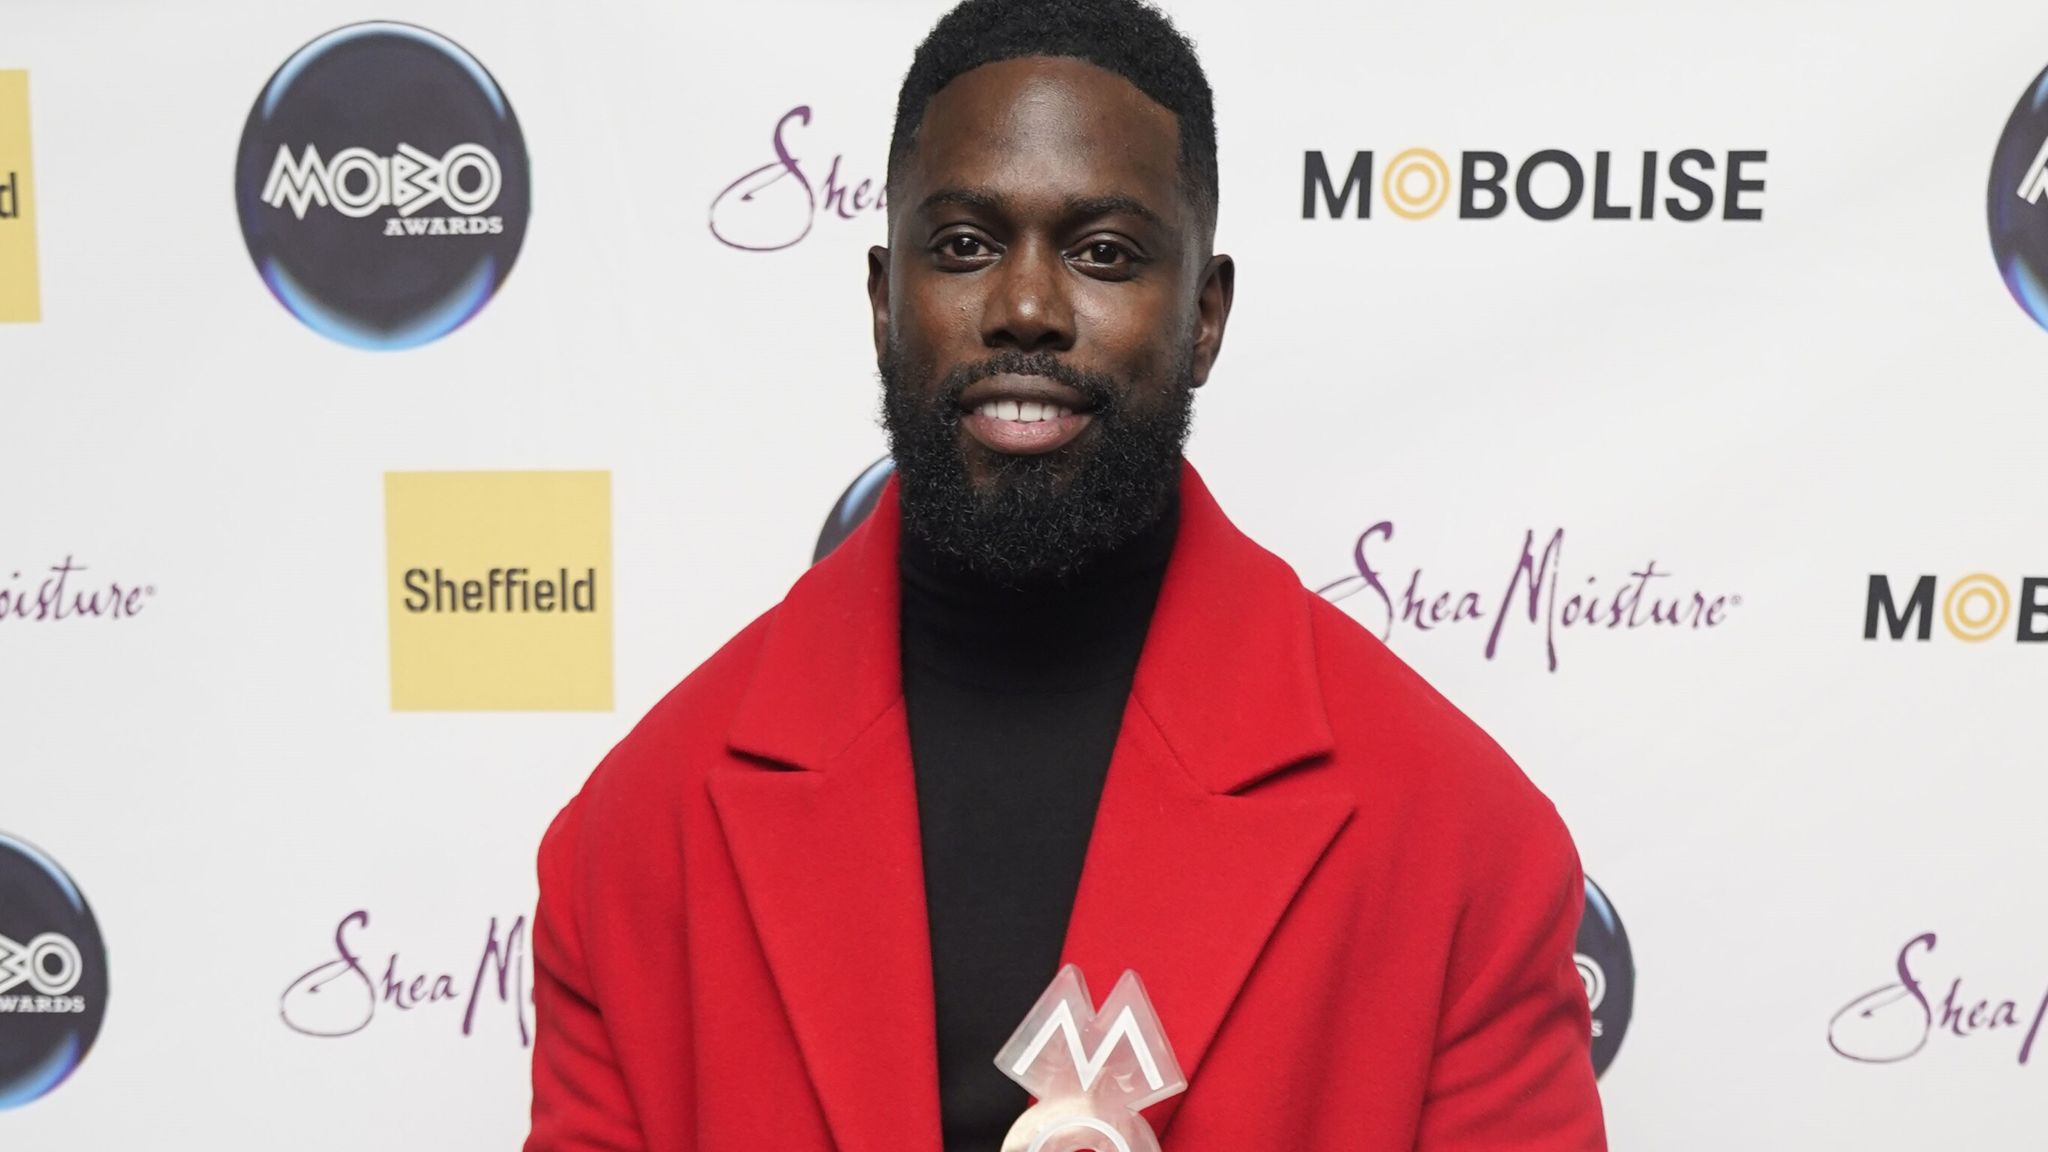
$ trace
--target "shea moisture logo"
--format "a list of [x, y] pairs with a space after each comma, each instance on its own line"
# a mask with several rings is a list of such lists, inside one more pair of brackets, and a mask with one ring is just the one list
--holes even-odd
[[396, 710], [609, 710], [612, 706], [612, 636], [610, 478], [607, 472], [411, 472], [386, 475], [386, 538], [392, 705]]
[[1318, 589], [1319, 594], [1339, 603], [1391, 643], [1397, 627], [1419, 633], [1458, 628], [1485, 632], [1484, 658], [1494, 660], [1510, 627], [1539, 632], [1548, 670], [1558, 671], [1560, 646], [1575, 637], [1639, 632], [1700, 633], [1721, 629], [1743, 602], [1741, 595], [1685, 583], [1653, 557], [1611, 572], [1583, 573], [1566, 564], [1564, 528], [1540, 536], [1534, 529], [1525, 532], [1520, 551], [1496, 593], [1483, 586], [1444, 584], [1429, 578], [1420, 565], [1400, 574], [1377, 555], [1394, 539], [1394, 523], [1383, 520], [1360, 534], [1353, 549], [1354, 572]]
[[[311, 207], [331, 208], [348, 218], [363, 218], [390, 207], [398, 214], [384, 220], [384, 237], [502, 233], [504, 221], [500, 216], [482, 216], [497, 200], [503, 185], [503, 172], [495, 156], [481, 145], [464, 142], [437, 158], [403, 142], [392, 156], [380, 156], [365, 148], [348, 148], [324, 163], [315, 147], [308, 145], [296, 159], [288, 146], [281, 145], [263, 191], [263, 200], [274, 208], [287, 208], [302, 221]], [[415, 215], [439, 203], [460, 215], [453, 217]]]
[[25, 842], [0, 833], [0, 1110], [27, 1104], [50, 1092], [70, 1076], [91, 1049], [102, 1024], [109, 996], [106, 951], [95, 916], [74, 881], [51, 858]]
[[371, 917], [367, 910], [356, 910], [341, 919], [332, 936], [332, 956], [297, 977], [280, 996], [279, 1013], [285, 1027], [304, 1036], [339, 1038], [360, 1034], [373, 1024], [381, 1010], [387, 1016], [441, 1016], [459, 1019], [461, 1036], [473, 1035], [481, 1009], [490, 1008], [511, 1016], [522, 1048], [531, 1045], [532, 978], [528, 959], [525, 916], [489, 920], [475, 966], [456, 971], [412, 966], [395, 950], [383, 954], [381, 965], [366, 944]]
[[440, 338], [475, 317], [504, 283], [521, 248], [531, 203], [528, 158], [518, 118], [496, 80], [470, 52], [436, 32], [406, 24], [375, 22], [346, 26], [313, 40], [286, 60], [260, 92], [246, 122], [236, 163], [235, 188], [244, 241], [265, 285], [288, 311], [317, 332], [348, 345], [379, 350], [405, 349]]
[[139, 615], [157, 595], [155, 584], [102, 578], [91, 568], [66, 555], [62, 561], [49, 567], [39, 581], [20, 570], [10, 571], [7, 582], [0, 585], [0, 624], [11, 622], [56, 622], [85, 619], [121, 620]]
[[1927, 931], [1907, 941], [1891, 963], [1895, 979], [1856, 998], [1835, 1013], [1828, 1026], [1827, 1042], [1836, 1055], [1861, 1064], [1894, 1064], [1915, 1058], [1935, 1044], [1949, 1045], [1961, 1041], [2010, 1053], [2019, 1066], [2027, 1065], [2036, 1052], [2044, 1018], [2048, 1018], [2048, 994], [2011, 997], [2001, 994], [2009, 988], [1987, 994], [1973, 981], [1968, 987], [1953, 965], [1944, 966], [1934, 959], [1939, 937]]
[[885, 210], [884, 180], [842, 174], [842, 157], [834, 154], [817, 180], [796, 155], [795, 128], [811, 124], [812, 112], [808, 105], [800, 105], [786, 112], [776, 123], [770, 142], [773, 159], [743, 174], [719, 192], [711, 204], [709, 226], [713, 236], [728, 247], [753, 252], [772, 252], [792, 247], [809, 235], [818, 218], [849, 220], [879, 218]]

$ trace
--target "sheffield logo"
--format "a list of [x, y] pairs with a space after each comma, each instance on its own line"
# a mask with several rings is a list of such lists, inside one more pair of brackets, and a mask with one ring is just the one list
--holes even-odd
[[609, 711], [613, 703], [610, 477], [608, 472], [392, 472], [385, 477], [387, 589], [392, 707], [404, 711], [549, 710]]
[[[1952, 580], [1944, 593], [1936, 576], [1925, 574], [1897, 581], [1885, 574], [1871, 574], [1868, 579], [1864, 618], [1864, 640], [1880, 639], [1930, 641], [1937, 614], [1947, 634], [1965, 643], [1980, 644], [2009, 635], [2012, 641], [2025, 644], [2048, 641], [2048, 576], [2027, 576], [2017, 579], [2017, 595], [2005, 579], [1980, 571]], [[1909, 587], [1902, 603], [1899, 590]]]
[[41, 319], [36, 238], [36, 207], [30, 133], [28, 72], [20, 70], [0, 70], [0, 322], [32, 322]]
[[597, 569], [589, 568], [573, 580], [568, 569], [559, 569], [554, 577], [535, 577], [523, 568], [493, 568], [481, 578], [457, 581], [440, 569], [409, 569], [404, 576], [404, 609], [410, 613], [506, 613], [595, 612], [597, 608]]
[[245, 243], [264, 283], [285, 308], [312, 329], [345, 344], [371, 349], [403, 349], [438, 339], [476, 316], [507, 278], [523, 242], [530, 206], [529, 162], [518, 118], [496, 81], [468, 51], [437, 33], [407, 24], [374, 22], [346, 26], [315, 39], [286, 60], [259, 94], [245, 125], [236, 164], [235, 192]]
[[1429, 148], [1407, 148], [1378, 165], [1375, 151], [1358, 151], [1334, 164], [1321, 150], [1304, 152], [1301, 219], [1353, 217], [1370, 220], [1376, 200], [1400, 219], [1419, 220], [1437, 215], [1454, 201], [1459, 219], [1495, 219], [1513, 213], [1538, 221], [1560, 221], [1590, 203], [1588, 214], [1594, 220], [1653, 220], [1662, 217], [1682, 222], [1702, 221], [1717, 215], [1724, 221], [1761, 221], [1765, 183], [1760, 171], [1769, 156], [1765, 150], [1732, 150], [1719, 154], [1703, 149], [1682, 149], [1662, 159], [1658, 151], [1644, 151], [1636, 158], [1597, 150], [1589, 163], [1568, 150], [1543, 149], [1515, 161], [1504, 153], [1478, 150], [1454, 153], [1455, 164]]
[[27, 843], [0, 833], [0, 1110], [25, 1105], [52, 1091], [74, 1073], [97, 1039], [109, 999], [106, 951], [96, 919], [73, 880], [52, 859]]
[[[402, 142], [393, 156], [380, 156], [364, 148], [347, 148], [325, 162], [311, 144], [295, 159], [289, 146], [281, 145], [261, 197], [273, 208], [287, 207], [302, 221], [311, 207], [330, 207], [345, 217], [364, 218], [384, 208], [395, 208], [398, 215], [384, 220], [384, 236], [502, 233], [503, 217], [479, 217], [495, 203], [503, 187], [502, 168], [489, 150], [475, 143], [458, 144], [439, 157], [433, 156]], [[438, 203], [466, 218], [409, 218]]]
[[2011, 113], [1994, 152], [1987, 185], [1987, 220], [1991, 250], [1999, 273], [2013, 299], [2037, 324], [2048, 328], [2048, 70], [2044, 70], [2025, 90]]

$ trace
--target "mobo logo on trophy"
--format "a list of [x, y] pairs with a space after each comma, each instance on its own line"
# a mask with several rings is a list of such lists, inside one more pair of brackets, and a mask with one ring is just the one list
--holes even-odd
[[1003, 1143], [1003, 1152], [1159, 1152], [1160, 1144], [1140, 1110], [1185, 1091], [1187, 1083], [1136, 972], [1126, 969], [1098, 1013], [1078, 966], [1064, 966], [995, 1059], [1000, 1069], [1039, 1100], [1016, 1120]]

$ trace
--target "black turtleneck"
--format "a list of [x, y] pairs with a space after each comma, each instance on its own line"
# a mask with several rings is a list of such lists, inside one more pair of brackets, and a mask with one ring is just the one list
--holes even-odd
[[1021, 591], [991, 586], [904, 534], [901, 545], [903, 678], [917, 790], [934, 980], [942, 1125], [946, 1152], [997, 1152], [1008, 1129], [1028, 1103], [1027, 1094], [998, 1070], [993, 1059], [1056, 972], [1107, 768], [1178, 524], [1178, 506], [1170, 506], [1155, 525], [1065, 585]]

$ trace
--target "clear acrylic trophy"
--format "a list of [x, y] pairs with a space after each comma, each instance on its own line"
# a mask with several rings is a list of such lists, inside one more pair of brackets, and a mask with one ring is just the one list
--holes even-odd
[[1003, 1144], [1003, 1152], [1159, 1152], [1159, 1141], [1139, 1110], [1186, 1090], [1186, 1081], [1136, 972], [1126, 970], [1098, 1012], [1078, 966], [1064, 966], [995, 1059], [1002, 1071], [1029, 1091], [1038, 1101], [1014, 1123]]

